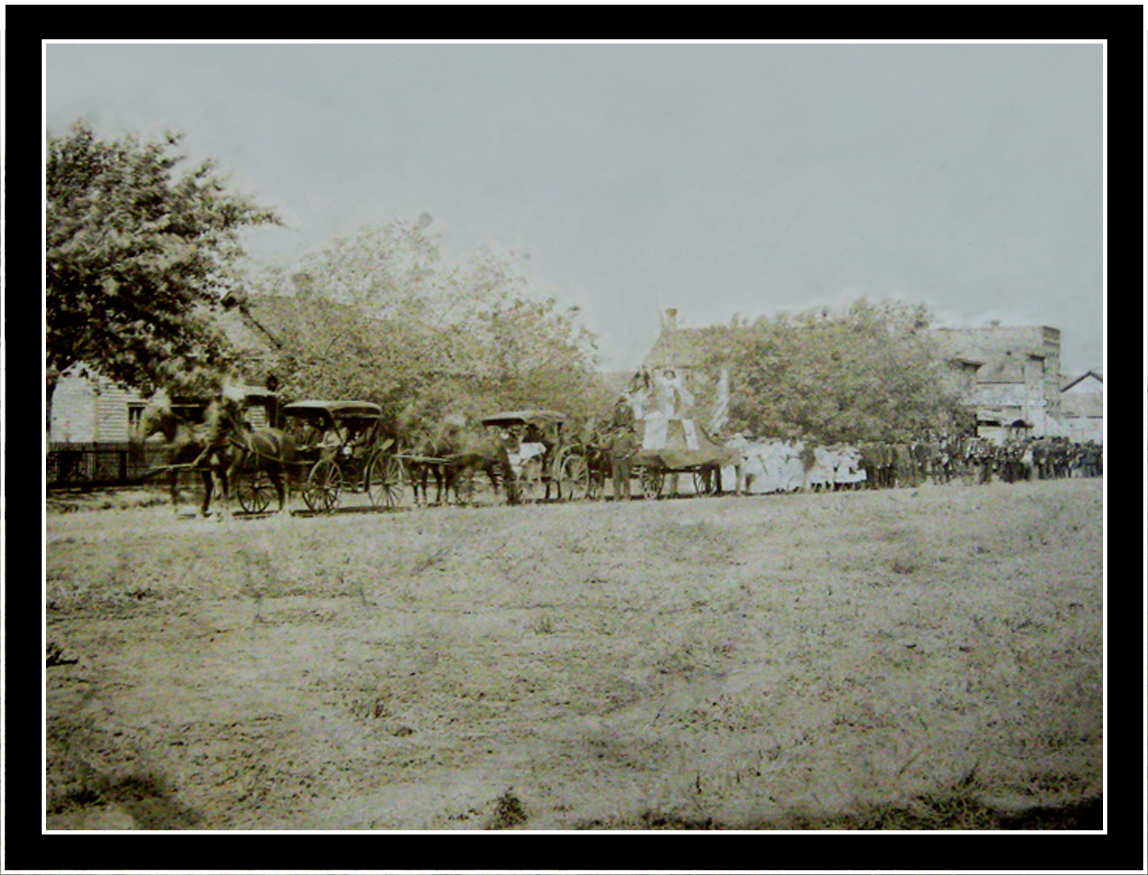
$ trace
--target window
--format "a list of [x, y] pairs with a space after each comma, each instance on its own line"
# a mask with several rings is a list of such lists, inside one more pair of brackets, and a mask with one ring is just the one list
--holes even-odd
[[142, 402], [128, 402], [128, 433], [129, 439], [138, 436], [143, 411], [146, 405]]

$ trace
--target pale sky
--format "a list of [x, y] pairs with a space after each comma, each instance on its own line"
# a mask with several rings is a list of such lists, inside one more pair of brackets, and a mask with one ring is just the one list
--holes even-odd
[[131, 131], [152, 139], [168, 128], [181, 129], [192, 158], [215, 157], [237, 185], [282, 212], [291, 227], [259, 230], [248, 235], [253, 257], [285, 265], [374, 219], [430, 213], [448, 261], [483, 242], [524, 254], [534, 282], [583, 307], [583, 323], [600, 336], [601, 366], [613, 370], [632, 370], [657, 335], [659, 309], [676, 305], [688, 326], [850, 301], [894, 297], [929, 305], [938, 325], [1045, 324], [1062, 330], [1062, 369], [1072, 376], [1103, 363], [1103, 47], [1098, 44], [965, 45], [783, 44], [431, 45], [379, 44], [47, 45], [46, 117], [49, 133], [62, 134], [82, 116], [108, 137]]

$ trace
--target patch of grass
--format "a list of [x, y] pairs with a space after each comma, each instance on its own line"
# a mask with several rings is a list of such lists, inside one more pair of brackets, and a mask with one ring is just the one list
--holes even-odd
[[532, 619], [528, 627], [530, 631], [536, 634], [552, 634], [555, 630], [554, 624], [552, 618], [547, 615], [542, 615]]
[[1060, 806], [1035, 808], [1017, 812], [1008, 812], [990, 808], [969, 794], [957, 794], [915, 797], [907, 805], [867, 806], [855, 812], [836, 815], [813, 815], [802, 812], [795, 812], [774, 820], [743, 823], [725, 823], [706, 817], [687, 818], [673, 813], [646, 811], [637, 819], [596, 819], [577, 823], [575, 829], [651, 829], [710, 830], [781, 830], [790, 831], [823, 830], [872, 831], [905, 830], [937, 831], [944, 830], [1097, 830], [1102, 828], [1102, 797], [1095, 797]]
[[493, 830], [510, 829], [525, 823], [528, 818], [523, 803], [513, 792], [513, 788], [509, 788], [496, 800], [494, 813], [488, 827]]

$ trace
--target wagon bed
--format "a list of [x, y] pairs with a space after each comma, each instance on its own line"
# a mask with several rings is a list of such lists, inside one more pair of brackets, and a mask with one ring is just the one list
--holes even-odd
[[661, 496], [666, 475], [685, 473], [693, 475], [695, 491], [701, 494], [713, 494], [719, 491], [720, 470], [724, 467], [741, 468], [741, 456], [738, 450], [723, 446], [713, 439], [705, 429], [692, 420], [675, 419], [661, 420], [650, 418], [636, 423], [638, 433], [642, 440], [642, 446], [633, 457], [633, 464], [646, 496], [657, 497]]

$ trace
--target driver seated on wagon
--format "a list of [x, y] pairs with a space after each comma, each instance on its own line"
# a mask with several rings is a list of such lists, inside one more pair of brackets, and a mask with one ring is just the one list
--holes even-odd
[[323, 435], [320, 443], [325, 457], [339, 455], [343, 457], [358, 458], [362, 455], [368, 437], [369, 425], [352, 419], [330, 423]]
[[520, 443], [519, 454], [522, 461], [547, 453], [550, 448], [543, 430], [535, 424], [527, 424]]

